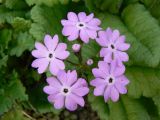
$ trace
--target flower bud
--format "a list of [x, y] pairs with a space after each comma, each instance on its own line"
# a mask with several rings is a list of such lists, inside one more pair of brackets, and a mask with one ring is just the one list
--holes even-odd
[[89, 66], [93, 64], [93, 60], [92, 59], [88, 59], [87, 61], [87, 65], [89, 65]]
[[79, 51], [81, 47], [81, 45], [79, 44], [74, 44], [73, 43], [72, 48], [74, 52], [79, 52]]

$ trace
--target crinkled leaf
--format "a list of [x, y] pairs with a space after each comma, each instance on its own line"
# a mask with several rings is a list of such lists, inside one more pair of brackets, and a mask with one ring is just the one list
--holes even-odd
[[[24, 17], [25, 13], [24, 11], [12, 10], [11, 10], [7, 8], [3, 5], [0, 5], [0, 24], [7, 22], [7, 23], [11, 23], [12, 22], [14, 17]], [[2, 25], [2, 27], [6, 27], [4, 26]]]
[[4, 3], [7, 8], [14, 9], [23, 9], [27, 8], [27, 5], [25, 1], [23, 0], [5, 0]]
[[0, 115], [3, 114], [3, 113], [8, 111], [12, 106], [12, 104], [16, 102], [16, 100], [21, 101], [27, 100], [28, 98], [28, 97], [25, 93], [25, 88], [22, 84], [18, 77], [17, 73], [15, 72], [13, 72], [13, 73], [7, 76], [4, 76], [4, 74], [0, 74], [1, 79], [0, 82], [5, 84], [0, 84], [0, 107], [1, 105], [0, 110]]
[[17, 57], [21, 56], [24, 51], [27, 50], [31, 51], [34, 47], [34, 41], [32, 37], [29, 33], [25, 32], [24, 33], [20, 32], [18, 35], [17, 41], [17, 45], [13, 48], [12, 49], [10, 53], [10, 55], [16, 55]]
[[[67, 6], [63, 5], [59, 5], [59, 4], [53, 7], [41, 6], [37, 6], [33, 7], [33, 9], [31, 11], [31, 18], [32, 18], [34, 22], [31, 26], [30, 33], [37, 39], [35, 40], [39, 40], [39, 41], [43, 39], [44, 35], [47, 34], [53, 35], [58, 34], [62, 41], [63, 41], [61, 32], [62, 29], [61, 20], [63, 17], [64, 19], [67, 13]], [[48, 12], [45, 11], [50, 11]]]
[[14, 30], [19, 31], [24, 31], [30, 29], [31, 25], [31, 21], [29, 20], [23, 19], [25, 18], [15, 17], [12, 22], [11, 25], [13, 26]]

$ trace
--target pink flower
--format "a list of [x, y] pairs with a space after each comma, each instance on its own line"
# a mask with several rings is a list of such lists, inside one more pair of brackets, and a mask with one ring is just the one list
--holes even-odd
[[44, 72], [45, 72], [49, 65], [49, 69], [52, 74], [55, 75], [57, 74], [59, 70], [61, 70], [65, 69], [65, 65], [63, 61], [65, 59], [69, 56], [69, 52], [67, 50], [66, 52], [67, 45], [64, 43], [58, 43], [59, 39], [58, 41], [58, 37], [56, 34], [53, 38], [49, 35], [45, 35], [44, 42], [45, 46], [42, 44], [38, 42], [35, 43], [36, 50], [34, 50], [33, 49], [32, 54], [36, 59], [32, 63], [32, 67], [37, 68], [38, 68], [38, 73], [40, 73], [40, 74]]
[[94, 93], [95, 96], [104, 96], [105, 102], [107, 102], [111, 97], [111, 100], [115, 102], [118, 101], [119, 97], [119, 94], [126, 94], [127, 92], [126, 86], [129, 82], [128, 80], [123, 74], [125, 70], [125, 68], [124, 66], [118, 67], [116, 66], [115, 61], [111, 62], [111, 64], [107, 64], [109, 63], [103, 61], [99, 61], [98, 66], [100, 68], [94, 68], [92, 71], [94, 75], [95, 79], [90, 82], [91, 85], [94, 86], [95, 86]]
[[72, 48], [74, 52], [79, 52], [81, 48], [81, 45], [79, 44], [74, 44], [73, 43]]
[[89, 66], [93, 64], [93, 60], [92, 59], [88, 59], [87, 61], [87, 65], [89, 65]]
[[72, 41], [76, 39], [80, 36], [80, 38], [83, 42], [87, 43], [89, 42], [89, 38], [94, 39], [97, 37], [97, 31], [101, 29], [99, 26], [101, 23], [102, 22], [98, 19], [97, 18], [93, 18], [94, 16], [95, 15], [91, 14], [87, 16], [86, 13], [82, 12], [78, 13], [78, 15], [77, 15], [73, 12], [69, 12], [67, 16], [68, 20], [61, 20], [61, 22], [64, 27], [62, 31], [62, 33], [64, 36], [68, 36], [68, 40]]
[[100, 56], [103, 57], [104, 57], [104, 61], [109, 62], [107, 63], [111, 63], [113, 61], [111, 60], [116, 60], [119, 65], [122, 65], [122, 62], [124, 62], [128, 61], [129, 58], [127, 53], [123, 51], [125, 51], [128, 50], [130, 46], [129, 44], [125, 43], [125, 36], [120, 36], [120, 34], [118, 30], [115, 30], [111, 31], [113, 30], [109, 28], [105, 31], [99, 31], [98, 36], [100, 37], [96, 39], [96, 40], [101, 47], [102, 45], [102, 48], [100, 52]]
[[84, 96], [89, 93], [89, 89], [85, 80], [81, 78], [78, 78], [77, 80], [77, 73], [75, 70], [71, 72], [69, 70], [67, 73], [64, 71], [60, 71], [57, 76], [57, 78], [52, 77], [48, 78], [47, 77], [47, 81], [49, 85], [44, 87], [44, 92], [48, 94], [49, 94], [48, 99], [48, 101], [52, 103], [56, 109], [60, 109], [64, 107], [71, 111], [73, 111], [77, 109], [78, 105], [82, 106], [83, 107], [85, 103], [83, 97]]

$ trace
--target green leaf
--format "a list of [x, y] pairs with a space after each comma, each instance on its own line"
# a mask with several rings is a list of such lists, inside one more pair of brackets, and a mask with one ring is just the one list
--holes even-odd
[[96, 111], [97, 112], [99, 117], [100, 117], [101, 120], [108, 120], [109, 112], [109, 111], [107, 103], [105, 103], [103, 98], [101, 97], [97, 97], [92, 95], [94, 94], [90, 93], [88, 96], [88, 101], [90, 102], [92, 109]]
[[[31, 18], [32, 18], [34, 22], [31, 26], [30, 32], [36, 40], [41, 41], [42, 41], [43, 38], [45, 34], [48, 34], [53, 35], [58, 34], [63, 42], [63, 37], [60, 36], [62, 35], [61, 32], [62, 28], [61, 21], [62, 18], [65, 18], [67, 11], [67, 7], [64, 5], [58, 5], [60, 4], [57, 5], [53, 7], [41, 6], [37, 6], [33, 7], [33, 9], [31, 11]], [[45, 12], [48, 11], [50, 12]]]
[[10, 55], [13, 55], [11, 56], [16, 55], [17, 57], [21, 56], [24, 51], [27, 50], [31, 51], [34, 47], [34, 41], [32, 37], [29, 33], [25, 32], [24, 33], [20, 32], [18, 35], [17, 41], [18, 41], [16, 46], [15, 44], [15, 47], [11, 49]]
[[[14, 17], [24, 17], [25, 13], [24, 11], [12, 10], [11, 10], [7, 8], [3, 5], [0, 5], [0, 24], [7, 22], [7, 23], [11, 23], [12, 22]], [[9, 26], [0, 25], [3, 27], [7, 27]]]
[[31, 120], [23, 115], [25, 114], [27, 114], [18, 107], [15, 108], [6, 113], [2, 116], [1, 115], [1, 120]]
[[158, 96], [153, 97], [153, 100], [158, 110], [159, 118], [160, 116], [160, 95], [156, 95]]
[[31, 21], [29, 20], [23, 19], [25, 18], [15, 17], [12, 22], [11, 24], [14, 29], [14, 30], [19, 31], [24, 31], [28, 30], [31, 26]]
[[128, 86], [128, 95], [135, 98], [139, 98], [142, 95], [148, 97], [152, 97], [156, 95], [157, 95], [160, 90], [160, 77], [158, 75], [160, 72], [160, 70], [156, 69], [145, 68], [137, 67], [127, 67], [127, 69], [126, 74], [129, 80], [130, 80], [130, 84]]
[[[141, 57], [143, 54], [143, 57], [145, 60], [143, 64], [148, 64], [148, 66], [152, 67], [156, 67], [159, 65], [160, 59], [160, 53], [159, 55], [160, 47], [160, 28], [158, 24], [158, 20], [157, 22], [156, 19], [153, 18], [143, 5], [139, 4], [132, 4], [134, 5], [129, 5], [123, 12], [122, 17], [124, 21], [128, 28], [128, 30], [132, 32], [133, 34], [143, 46], [141, 46], [144, 50], [144, 46], [147, 50], [147, 52], [142, 54], [141, 53]], [[140, 52], [140, 49], [133, 49], [137, 52]], [[154, 39], [154, 43], [153, 41]]]
[[[46, 1], [42, 0], [26, 0], [27, 4], [30, 5], [30, 6], [35, 4], [40, 5], [44, 4], [48, 6], [53, 6], [55, 4], [61, 3], [62, 4], [66, 4], [70, 1], [68, 0], [44, 0]], [[76, 1], [77, 1], [78, 0], [76, 0]]]
[[90, 59], [95, 59], [95, 57], [99, 55], [100, 47], [96, 42], [95, 40], [89, 40], [91, 41], [87, 44], [83, 44], [81, 49], [82, 51], [81, 50], [82, 54], [83, 61], [85, 64], [87, 60]]
[[128, 120], [150, 120], [150, 118], [146, 110], [142, 104], [141, 105], [140, 100], [136, 99], [132, 99], [126, 96], [122, 96], [122, 100], [127, 114]]
[[11, 42], [12, 34], [12, 30], [10, 29], [4, 29], [0, 31], [0, 47], [2, 48], [0, 48], [2, 51], [9, 48], [9, 45], [8, 47], [10, 40]]
[[123, 0], [85, 0], [86, 5], [91, 12], [95, 11], [93, 12], [104, 11], [109, 11], [110, 13], [114, 13], [114, 14], [119, 12], [119, 10], [122, 4]]
[[7, 76], [3, 76], [5, 75], [1, 73], [0, 76], [2, 79], [0, 81], [1, 82], [0, 87], [0, 107], [1, 105], [0, 110], [0, 115], [3, 114], [3, 113], [8, 111], [16, 101], [24, 101], [28, 99], [28, 97], [25, 93], [25, 89], [18, 77], [17, 73], [15, 72], [13, 72], [13, 73]]
[[54, 112], [56, 114], [57, 114], [61, 111], [59, 110], [54, 109], [53, 105], [51, 105], [47, 99], [47, 93], [46, 95], [43, 91], [43, 86], [44, 88], [45, 84], [41, 82], [42, 83], [38, 83], [35, 85], [33, 86], [35, 87], [31, 86], [30, 87], [28, 90], [29, 98], [30, 103], [32, 104], [34, 108], [36, 108], [37, 111], [41, 113]]
[[4, 2], [6, 3], [4, 3], [7, 8], [14, 9], [25, 9], [27, 6], [26, 2], [23, 0], [5, 0]]
[[141, 0], [145, 5], [150, 12], [151, 12], [152, 16], [153, 16], [158, 19], [158, 20], [160, 24], [160, 1], [158, 0]]
[[110, 112], [109, 116], [109, 120], [127, 120], [127, 116], [123, 105], [121, 101], [119, 99], [119, 101], [114, 103], [111, 101], [110, 100], [108, 104], [109, 106], [109, 114]]

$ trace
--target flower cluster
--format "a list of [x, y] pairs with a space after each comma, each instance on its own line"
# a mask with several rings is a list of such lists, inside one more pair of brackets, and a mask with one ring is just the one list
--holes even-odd
[[[106, 103], [111, 97], [112, 101], [117, 101], [119, 98], [119, 94], [126, 94], [127, 90], [126, 86], [129, 82], [127, 78], [126, 78], [124, 74], [125, 70], [124, 62], [128, 61], [129, 57], [125, 51], [131, 46], [125, 42], [125, 36], [120, 36], [119, 30], [113, 30], [109, 27], [106, 31], [102, 31], [100, 27], [101, 22], [98, 18], [94, 18], [94, 14], [87, 15], [83, 12], [76, 14], [73, 12], [69, 12], [67, 16], [67, 20], [61, 20], [61, 24], [63, 25], [62, 34], [68, 37], [68, 40], [71, 41], [78, 39], [85, 44], [89, 43], [89, 39], [95, 39], [98, 44], [102, 47], [100, 52], [100, 56], [104, 59], [98, 62], [98, 68], [93, 68], [92, 72], [95, 78], [95, 79], [90, 82], [90, 85], [95, 86], [94, 93], [95, 96], [104, 96]], [[37, 68], [39, 74], [43, 73], [49, 70], [49, 71], [53, 76], [46, 78], [48, 85], [44, 87], [43, 91], [48, 95], [48, 101], [53, 104], [56, 109], [66, 108], [71, 111], [77, 110], [78, 105], [82, 107], [84, 106], [85, 102], [83, 97], [89, 93], [89, 89], [88, 84], [86, 80], [82, 78], [78, 78], [77, 72], [80, 72], [75, 70], [71, 70], [65, 71], [65, 67], [64, 60], [66, 60], [71, 53], [67, 50], [67, 44], [63, 43], [59, 43], [58, 35], [54, 35], [52, 38], [50, 35], [45, 35], [44, 40], [44, 44], [37, 42], [35, 44], [36, 49], [32, 51], [32, 55], [36, 58], [32, 63], [32, 67]], [[81, 56], [81, 50], [82, 45], [77, 43], [72, 45], [72, 49], [76, 56]], [[90, 68], [94, 62], [91, 58], [86, 61], [86, 65]]]
[[125, 36], [120, 36], [120, 34], [118, 30], [112, 30], [111, 28], [107, 28], [106, 31], [99, 31], [98, 34], [98, 38], [96, 38], [97, 43], [102, 47], [100, 53], [100, 57], [104, 57], [104, 61], [99, 61], [98, 66], [99, 67], [98, 69], [96, 68], [92, 70], [95, 79], [91, 81], [91, 85], [95, 87], [94, 91], [94, 95], [97, 96], [104, 96], [105, 101], [107, 102], [109, 99], [110, 97], [115, 103], [119, 98], [119, 94], [126, 94], [127, 92], [126, 86], [129, 82], [127, 78], [123, 75], [125, 71], [125, 67], [123, 64], [123, 62], [125, 62], [129, 60], [128, 54], [125, 52], [130, 46], [129, 44], [125, 43]]

